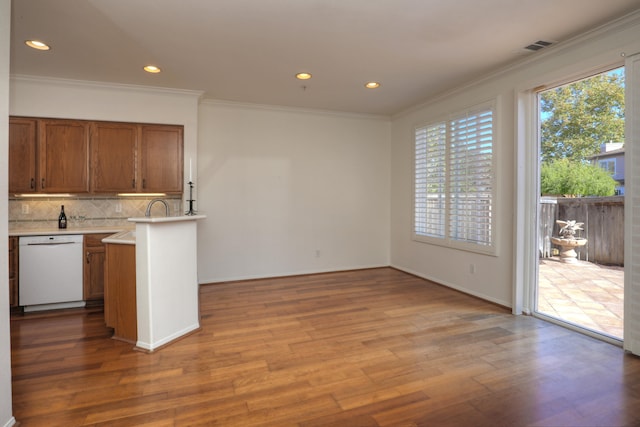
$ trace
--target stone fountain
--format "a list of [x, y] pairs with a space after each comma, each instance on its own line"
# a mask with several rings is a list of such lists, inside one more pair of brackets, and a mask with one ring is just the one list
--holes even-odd
[[587, 239], [575, 237], [576, 231], [583, 230], [582, 226], [584, 223], [573, 220], [557, 220], [556, 223], [561, 226], [559, 233], [560, 237], [551, 237], [551, 241], [552, 243], [561, 247], [560, 252], [560, 258], [561, 262], [573, 264], [577, 264], [577, 254], [575, 250], [576, 247], [583, 246], [587, 243]]

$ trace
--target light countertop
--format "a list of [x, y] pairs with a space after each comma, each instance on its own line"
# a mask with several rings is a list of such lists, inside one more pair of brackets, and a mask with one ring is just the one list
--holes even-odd
[[102, 239], [102, 243], [117, 244], [123, 244], [136, 245], [136, 230], [125, 230]]
[[206, 215], [196, 214], [198, 215], [193, 215], [171, 216], [167, 217], [163, 216], [141, 217], [128, 218], [128, 221], [138, 223], [156, 223], [173, 222], [190, 221], [202, 219], [206, 218]]
[[23, 236], [56, 235], [98, 234], [114, 234], [118, 232], [119, 236], [109, 236], [113, 241], [106, 243], [114, 243], [135, 244], [135, 232], [126, 234], [133, 231], [135, 227], [135, 223], [162, 223], [188, 221], [198, 220], [206, 218], [206, 215], [192, 215], [174, 216], [166, 217], [162, 216], [152, 217], [136, 217], [127, 219], [132, 223], [124, 226], [87, 226], [83, 227], [71, 226], [65, 229], [60, 229], [56, 227], [28, 228], [10, 228], [8, 232], [9, 236], [14, 236], [18, 237]]
[[9, 229], [8, 232], [9, 236], [27, 236], [50, 235], [59, 235], [84, 234], [117, 233], [132, 228], [125, 226], [89, 226], [87, 227], [72, 227], [64, 229], [60, 229], [56, 227], [32, 228], [23, 228]]

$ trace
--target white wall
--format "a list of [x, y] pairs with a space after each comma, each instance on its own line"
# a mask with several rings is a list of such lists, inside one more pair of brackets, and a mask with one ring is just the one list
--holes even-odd
[[[513, 146], [510, 131], [513, 118], [511, 102], [512, 90], [508, 87], [497, 91], [486, 91], [472, 90], [395, 119], [392, 126], [392, 158], [391, 162], [392, 176], [391, 199], [391, 265], [412, 273], [506, 306], [510, 304], [511, 296], [508, 284], [512, 276], [511, 263], [511, 224], [510, 211], [514, 198], [514, 187], [511, 183], [509, 162], [513, 157]], [[494, 154], [497, 158], [497, 212], [498, 218], [496, 235], [498, 257], [483, 255], [429, 244], [412, 240], [414, 128], [418, 125], [441, 119], [446, 115], [492, 99], [496, 100], [497, 149]]]
[[193, 158], [193, 169], [197, 168], [196, 158], [198, 101], [201, 93], [193, 91], [174, 90], [135, 86], [22, 76], [11, 76], [11, 89], [10, 115], [22, 116], [113, 121], [184, 125], [184, 164], [185, 178], [188, 179], [189, 159]]
[[[199, 282], [204, 282], [385, 265], [389, 264], [389, 120], [377, 117], [282, 109], [217, 102], [205, 102], [198, 108], [198, 92], [167, 90], [92, 82], [12, 76], [10, 115], [176, 124], [185, 125], [185, 181], [191, 160], [195, 182], [196, 208], [210, 217], [199, 223]], [[189, 195], [185, 184], [185, 201]]]
[[206, 101], [200, 107], [198, 149], [199, 172], [196, 183], [199, 189], [198, 211], [207, 215], [207, 219], [199, 222], [199, 282], [204, 283], [247, 278], [275, 276], [389, 265], [389, 119], [383, 118]]
[[[545, 84], [549, 84], [573, 77], [584, 76], [610, 66], [622, 65], [621, 52], [632, 53], [640, 51], [640, 14], [634, 14], [605, 29], [597, 29], [577, 39], [538, 53], [521, 64], [466, 86], [395, 117], [392, 123], [391, 194], [391, 265], [506, 306], [512, 306], [514, 286], [517, 280], [514, 268], [514, 252], [519, 230], [515, 230], [516, 194], [528, 191], [528, 197], [535, 198], [533, 189], [517, 185], [515, 161], [518, 148], [516, 117], [518, 94]], [[413, 130], [416, 125], [442, 118], [444, 114], [456, 112], [480, 102], [492, 99], [499, 100], [496, 119], [499, 130], [497, 148], [498, 163], [497, 224], [498, 257], [492, 257], [412, 241], [412, 192]], [[534, 165], [537, 159], [527, 158], [528, 166]], [[475, 264], [475, 274], [471, 273], [470, 264]], [[536, 144], [535, 140], [528, 140], [526, 144]], [[533, 233], [533, 229], [524, 232]]]
[[[8, 238], [8, 133], [9, 97], [9, 69], [10, 47], [10, 15], [11, 4], [10, 0], [0, 0], [0, 119], [0, 172], [0, 223], [0, 242], [6, 242]], [[8, 254], [5, 250], [0, 255], [0, 289], [5, 291], [0, 292], [0, 426], [8, 426], [13, 425], [15, 421], [12, 415], [11, 368], [9, 303], [8, 296]]]

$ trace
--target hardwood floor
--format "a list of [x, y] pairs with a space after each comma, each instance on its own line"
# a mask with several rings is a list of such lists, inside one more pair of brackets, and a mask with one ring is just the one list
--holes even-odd
[[131, 345], [111, 339], [100, 311], [84, 311], [52, 317], [28, 316], [12, 320], [13, 406], [19, 426], [184, 426], [201, 425], [242, 426], [640, 426], [640, 359], [625, 353], [621, 349], [531, 317], [513, 316], [505, 309], [389, 268], [356, 271], [208, 285], [201, 288], [202, 331], [152, 354], [133, 351]]

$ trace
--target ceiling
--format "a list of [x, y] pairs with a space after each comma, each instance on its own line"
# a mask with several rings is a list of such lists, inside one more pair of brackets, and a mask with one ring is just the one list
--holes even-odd
[[[639, 0], [180, 0], [12, 0], [11, 75], [27, 75], [184, 89], [203, 91], [205, 98], [242, 102], [383, 115], [391, 115], [423, 102], [433, 96], [535, 53], [523, 48], [538, 40], [560, 42], [640, 8]], [[36, 51], [23, 44], [26, 39], [39, 39], [51, 45], [51, 51]], [[164, 72], [150, 75], [141, 69], [146, 64], [158, 65]], [[312, 72], [313, 78], [304, 82], [293, 77], [300, 71]], [[383, 85], [377, 89], [365, 89], [364, 83], [377, 80]]]

